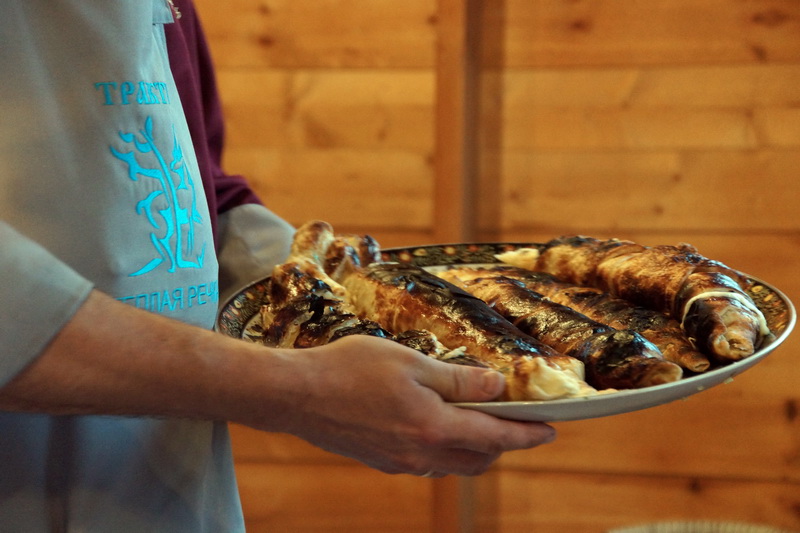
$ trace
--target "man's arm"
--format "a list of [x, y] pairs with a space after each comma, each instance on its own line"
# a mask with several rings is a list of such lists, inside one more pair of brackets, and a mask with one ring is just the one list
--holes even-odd
[[451, 406], [446, 401], [485, 401], [497, 396], [503, 387], [501, 375], [480, 369], [440, 363], [394, 342], [370, 337], [345, 338], [324, 347], [299, 350], [275, 350], [234, 339], [127, 306], [95, 290], [39, 357], [0, 390], [0, 409], [65, 414], [103, 414], [227, 420], [264, 430], [291, 433], [329, 451], [352, 457], [384, 472], [480, 474], [504, 451], [532, 447], [553, 439], [553, 429], [543, 424], [511, 422]]

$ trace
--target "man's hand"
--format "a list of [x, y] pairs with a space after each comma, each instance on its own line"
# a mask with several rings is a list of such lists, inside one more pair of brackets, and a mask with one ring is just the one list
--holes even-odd
[[504, 381], [499, 373], [482, 369], [439, 362], [391, 341], [371, 337], [355, 336], [341, 339], [324, 347], [294, 352], [298, 367], [304, 368], [307, 386], [304, 397], [292, 416], [285, 419], [287, 431], [329, 451], [354, 458], [379, 470], [390, 473], [476, 475], [484, 472], [505, 451], [529, 448], [552, 441], [556, 437], [553, 428], [544, 424], [502, 420], [482, 413], [453, 406], [447, 402], [476, 402], [492, 400], [503, 391]]
[[95, 291], [39, 358], [0, 390], [0, 409], [61, 414], [93, 414], [170, 417], [233, 421], [264, 430], [291, 433], [327, 450], [351, 457], [384, 472], [435, 475], [474, 475], [482, 473], [505, 451], [528, 448], [553, 440], [554, 430], [545, 424], [506, 421], [482, 413], [456, 407], [447, 402], [476, 402], [494, 399], [503, 391], [503, 377], [493, 371], [439, 362], [392, 341], [366, 336], [351, 336], [315, 349], [272, 349], [234, 339], [132, 308]]

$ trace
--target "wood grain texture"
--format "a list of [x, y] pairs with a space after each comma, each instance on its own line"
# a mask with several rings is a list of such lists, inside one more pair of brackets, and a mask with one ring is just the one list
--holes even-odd
[[347, 147], [357, 149], [411, 151], [430, 151], [433, 140], [433, 107], [434, 75], [428, 70], [398, 69], [389, 72], [370, 69], [343, 70], [333, 69], [259, 69], [248, 70], [230, 69], [219, 72], [219, 87], [225, 98], [228, 140], [233, 146], [290, 149], [330, 149]]
[[800, 26], [800, 5], [790, 0], [762, 0], [747, 2], [720, 0], [697, 2], [690, 0], [657, 0], [645, 3], [634, 0], [622, 0], [615, 2], [564, 2], [557, 0], [508, 0], [506, 67], [541, 66], [677, 65], [752, 63], [797, 61], [800, 57], [796, 41]]
[[197, 0], [198, 7], [209, 22], [208, 32], [213, 44], [218, 63], [223, 68], [249, 68], [261, 66], [298, 68], [307, 67], [362, 68], [433, 67], [436, 32], [435, 0], [407, 0], [401, 3], [390, 0], [231, 0], [223, 3], [210, 0]]
[[327, 465], [252, 463], [242, 462], [237, 464], [237, 476], [243, 505], [247, 513], [247, 529], [249, 533], [282, 531], [301, 532], [356, 532], [371, 533], [377, 531], [395, 533], [409, 533], [415, 531], [426, 531], [431, 521], [430, 480], [407, 476], [388, 476], [364, 467]]
[[432, 226], [433, 209], [432, 194], [432, 171], [429, 161], [413, 153], [341, 150], [315, 150], [298, 153], [252, 149], [232, 150], [228, 152], [239, 161], [237, 167], [243, 173], [279, 175], [281, 179], [265, 181], [254, 180], [261, 197], [277, 214], [298, 225], [307, 220], [314, 219], [326, 220], [336, 227], [342, 226], [368, 228], [371, 233], [380, 228], [410, 231], [429, 230]]
[[710, 521], [746, 524], [769, 525], [793, 531], [797, 529], [798, 485], [790, 483], [666, 477], [602, 474], [560, 474], [548, 472], [503, 470], [500, 479], [500, 529], [505, 533], [603, 533], [612, 528], [641, 525], [667, 521]]
[[586, 232], [593, 228], [610, 228], [618, 231], [679, 230], [687, 232], [766, 231], [798, 231], [798, 221], [795, 207], [800, 199], [800, 188], [795, 184], [794, 170], [800, 163], [800, 151], [767, 150], [755, 151], [693, 151], [685, 153], [658, 150], [638, 152], [603, 151], [578, 153], [569, 151], [506, 153], [504, 160], [505, 167], [503, 225], [505, 231], [517, 232], [529, 228], [546, 228], [557, 234], [567, 227]]
[[[271, 208], [296, 225], [313, 218], [327, 219], [341, 232], [370, 233], [385, 247], [439, 242], [447, 235], [462, 235], [471, 224], [478, 240], [540, 241], [564, 234], [628, 238], [648, 244], [691, 242], [704, 254], [770, 282], [800, 303], [800, 220], [796, 214], [800, 191], [795, 179], [800, 163], [800, 3], [793, 0], [672, 0], [636, 1], [486, 0], [480, 3], [479, 51], [463, 46], [467, 31], [463, 10], [441, 16], [438, 0], [232, 0], [224, 3], [196, 0], [208, 30], [228, 122], [227, 169], [246, 175]], [[233, 426], [234, 449], [249, 531], [440, 531], [455, 524], [481, 532], [589, 533], [660, 520], [699, 519], [761, 523], [800, 531], [800, 397], [798, 391], [800, 339], [796, 334], [760, 364], [728, 383], [672, 404], [615, 417], [558, 424], [559, 440], [545, 447], [505, 455], [495, 471], [471, 484], [449, 479], [436, 484], [405, 476], [387, 476], [284, 435], [267, 435]], [[452, 192], [463, 183], [463, 171], [477, 171], [473, 221], [463, 209], [464, 198]], [[452, 56], [441, 56], [443, 38], [459, 45]], [[480, 76], [465, 76], [467, 60], [480, 64]], [[445, 230], [441, 221], [454, 213], [457, 223]], [[456, 161], [451, 170], [436, 169], [440, 160]], [[469, 2], [449, 0], [451, 7], [462, 9]], [[479, 120], [461, 120], [474, 112]]]
[[438, 0], [438, 20], [440, 24], [437, 41], [436, 118], [434, 203], [437, 207], [434, 211], [434, 222], [435, 238], [440, 242], [457, 242], [473, 239], [475, 222], [473, 215], [476, 211], [477, 156], [478, 96], [477, 91], [480, 68], [477, 55], [474, 51], [480, 49], [475, 28], [481, 27], [476, 2], [471, 0]]

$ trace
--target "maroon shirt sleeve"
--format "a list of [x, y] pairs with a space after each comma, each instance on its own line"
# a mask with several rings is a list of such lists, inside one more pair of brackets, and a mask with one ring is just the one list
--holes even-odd
[[221, 166], [222, 151], [224, 140], [224, 126], [222, 112], [217, 90], [213, 64], [201, 24], [197, 16], [192, 0], [173, 0], [180, 15], [173, 24], [165, 25], [166, 38], [171, 67], [187, 120], [197, 158], [204, 187], [208, 200], [212, 226], [216, 230], [217, 215], [239, 205], [261, 202], [242, 176], [225, 174]]

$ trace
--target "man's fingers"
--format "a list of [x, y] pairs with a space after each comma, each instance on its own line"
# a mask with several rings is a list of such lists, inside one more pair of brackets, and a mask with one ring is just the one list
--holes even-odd
[[556, 430], [548, 424], [537, 422], [525, 422], [500, 419], [488, 414], [482, 413], [465, 408], [453, 407], [453, 411], [449, 418], [452, 423], [458, 426], [462, 430], [451, 433], [455, 438], [447, 446], [471, 450], [482, 453], [498, 454], [508, 451], [527, 449], [551, 442], [557, 437]]
[[503, 392], [505, 385], [505, 378], [498, 372], [486, 369], [440, 362], [430, 359], [431, 367], [426, 368], [424, 372], [419, 376], [418, 381], [423, 385], [435, 390], [446, 402], [476, 402], [489, 401], [496, 398]]
[[[494, 455], [513, 450], [530, 448], [553, 441], [557, 435], [553, 427], [543, 423], [514, 421], [502, 419], [466, 408], [445, 405], [437, 427], [431, 427], [429, 438], [443, 448], [468, 450], [480, 453]], [[499, 372], [473, 367], [455, 365], [430, 359], [430, 366], [423, 369], [417, 379], [420, 384], [436, 392], [447, 402], [481, 402], [494, 400], [501, 394], [505, 386], [504, 377]]]
[[436, 472], [441, 474], [478, 475], [486, 471], [495, 460], [504, 452], [535, 447], [553, 441], [557, 435], [553, 427], [545, 424], [533, 422], [518, 422], [498, 419], [486, 414], [459, 408], [453, 408], [452, 422], [462, 431], [450, 433], [446, 428], [443, 433], [450, 435], [439, 442], [431, 442], [432, 447], [439, 451], [433, 451], [426, 462], [421, 467], [428, 472]]

